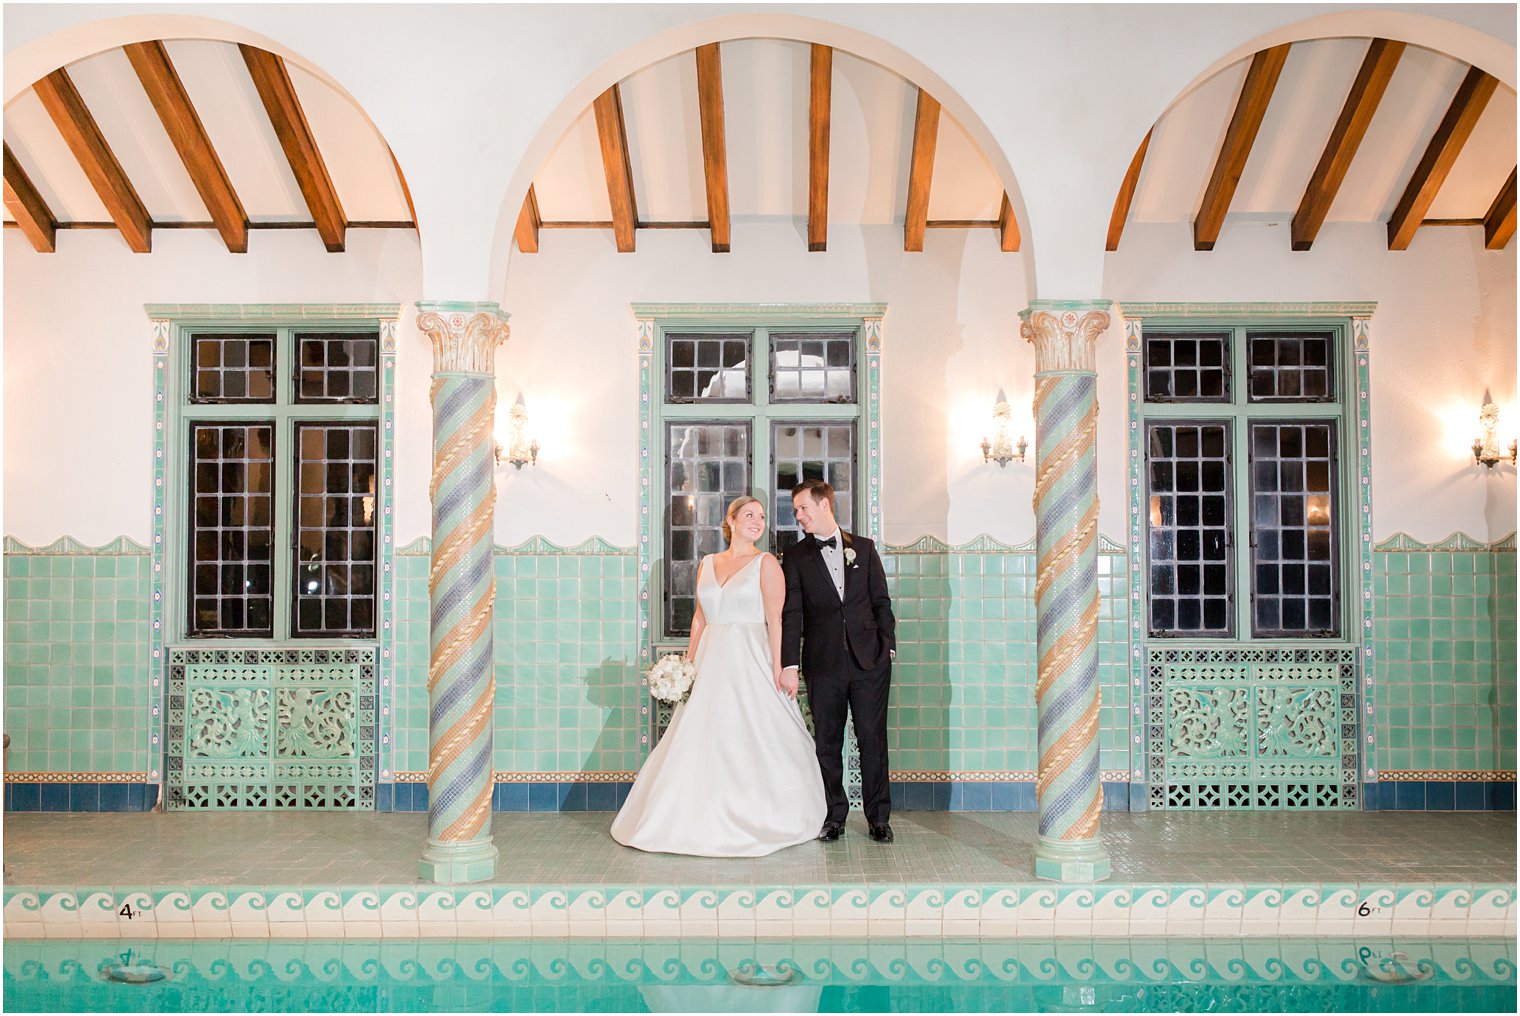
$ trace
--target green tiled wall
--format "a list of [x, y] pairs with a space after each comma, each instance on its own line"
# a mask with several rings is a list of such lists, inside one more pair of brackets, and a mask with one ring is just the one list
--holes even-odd
[[[898, 624], [899, 653], [893, 672], [889, 741], [893, 770], [1000, 772], [1037, 769], [1037, 725], [1034, 692], [1037, 667], [1034, 555], [1023, 552], [949, 552], [889, 554], [885, 561]], [[1126, 770], [1130, 764], [1129, 684], [1126, 666], [1128, 605], [1124, 558], [1100, 554], [1099, 670], [1101, 691], [1100, 768]]]
[[[494, 766], [499, 771], [530, 772], [630, 771], [638, 768], [639, 701], [636, 656], [635, 557], [625, 554], [497, 554], [494, 559], [497, 584], [495, 635], [496, 687]], [[397, 555], [395, 739], [391, 767], [399, 772], [427, 769], [428, 557]]]
[[1516, 768], [1516, 556], [1514, 550], [1435, 550], [1380, 550], [1374, 554], [1375, 673], [1379, 768], [1387, 770], [1512, 770]]
[[6, 554], [4, 558], [4, 729], [11, 737], [6, 769], [15, 772], [142, 772], [147, 770], [149, 556], [145, 554]]
[[[886, 565], [899, 624], [889, 732], [893, 768], [900, 771], [1033, 771], [1037, 766], [1034, 688], [1036, 669], [1033, 555], [1026, 552], [951, 552], [888, 554]], [[632, 771], [638, 769], [640, 720], [636, 666], [636, 559], [629, 554], [497, 554], [495, 769], [518, 772]], [[427, 768], [428, 557], [402, 554], [397, 559], [395, 734], [391, 769], [419, 772]], [[1100, 555], [1100, 670], [1103, 698], [1100, 764], [1105, 771], [1130, 765], [1126, 626], [1127, 588], [1123, 557]]]

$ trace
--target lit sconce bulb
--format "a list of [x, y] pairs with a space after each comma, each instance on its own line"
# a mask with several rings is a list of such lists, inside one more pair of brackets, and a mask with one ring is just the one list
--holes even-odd
[[995, 404], [993, 416], [993, 434], [991, 438], [984, 437], [980, 446], [985, 462], [996, 461], [1001, 469], [1012, 461], [1024, 462], [1028, 445], [1022, 434], [1015, 446], [1011, 439], [1011, 407], [1001, 391], [998, 400]]
[[498, 466], [509, 463], [519, 470], [526, 464], [536, 465], [536, 460], [540, 447], [538, 441], [530, 435], [528, 413], [523, 399], [520, 395], [509, 411], [509, 432], [508, 443], [504, 448], [500, 441], [496, 444], [495, 455]]
[[1497, 435], [1499, 408], [1495, 403], [1486, 402], [1480, 412], [1480, 425], [1483, 433], [1474, 440], [1472, 447], [1475, 463], [1491, 469], [1506, 457], [1513, 465], [1517, 460], [1517, 441], [1511, 440], [1507, 454], [1501, 452]]

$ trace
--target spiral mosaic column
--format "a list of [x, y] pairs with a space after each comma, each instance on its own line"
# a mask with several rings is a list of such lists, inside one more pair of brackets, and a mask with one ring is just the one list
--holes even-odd
[[1034, 496], [1037, 551], [1036, 603], [1039, 660], [1036, 693], [1039, 761], [1036, 787], [1039, 811], [1039, 842], [1035, 852], [1035, 876], [1061, 881], [1088, 881], [1108, 878], [1111, 866], [1098, 829], [1103, 798], [1098, 763], [1099, 695], [1097, 660], [1098, 585], [1095, 444], [1097, 414], [1094, 342], [1108, 324], [1107, 302], [1074, 304], [1035, 304], [1022, 313], [1021, 335], [1034, 345], [1036, 354], [1035, 398], [1037, 471]]
[[491, 833], [494, 680], [492, 620], [495, 594], [492, 554], [495, 496], [494, 474], [495, 348], [508, 337], [505, 315], [493, 304], [419, 304], [418, 328], [433, 341], [434, 363], [431, 397], [434, 436], [430, 496], [432, 508], [432, 551], [429, 585], [430, 604], [428, 842], [418, 867], [421, 878], [437, 883], [468, 883], [493, 878], [497, 853]]

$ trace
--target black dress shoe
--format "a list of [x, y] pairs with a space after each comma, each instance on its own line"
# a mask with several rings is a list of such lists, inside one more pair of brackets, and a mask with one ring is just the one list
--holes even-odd
[[844, 830], [843, 824], [829, 823], [825, 823], [817, 838], [818, 840], [826, 842], [833, 842], [839, 840]]
[[869, 832], [870, 838], [874, 841], [881, 843], [892, 843], [894, 839], [893, 832], [889, 824], [883, 823], [884, 824], [870, 826]]

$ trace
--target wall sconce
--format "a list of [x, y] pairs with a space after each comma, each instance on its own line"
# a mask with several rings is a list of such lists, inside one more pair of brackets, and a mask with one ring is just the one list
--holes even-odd
[[519, 470], [526, 464], [536, 465], [536, 459], [540, 449], [538, 441], [530, 435], [528, 413], [521, 394], [509, 410], [509, 438], [505, 448], [499, 440], [495, 446], [495, 459], [498, 466], [509, 463]]
[[1011, 442], [1011, 408], [1004, 395], [1000, 390], [998, 400], [995, 404], [993, 414], [993, 424], [994, 432], [992, 438], [984, 437], [980, 445], [985, 462], [996, 461], [1001, 469], [1012, 461], [1024, 462], [1028, 444], [1021, 434], [1016, 446]]
[[1512, 439], [1507, 456], [1501, 452], [1496, 434], [1499, 412], [1499, 407], [1491, 402], [1486, 402], [1480, 413], [1480, 424], [1482, 428], [1482, 435], [1474, 440], [1472, 447], [1475, 462], [1491, 469], [1506, 457], [1514, 465], [1517, 460], [1517, 442]]

